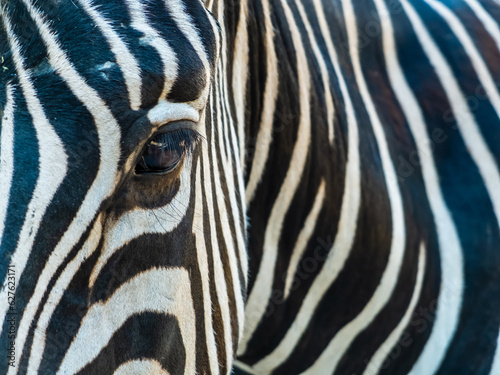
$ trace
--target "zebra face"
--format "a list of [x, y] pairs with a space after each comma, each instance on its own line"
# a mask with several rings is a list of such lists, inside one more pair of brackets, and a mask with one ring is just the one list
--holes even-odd
[[[228, 371], [241, 328], [244, 284], [240, 263], [244, 246], [243, 204], [229, 196], [231, 190], [218, 187], [220, 179], [234, 178], [232, 169], [221, 160], [220, 141], [227, 137], [231, 120], [211, 89], [216, 70], [220, 37], [217, 23], [198, 0], [139, 1], [100, 1], [76, 0], [67, 2], [18, 0], [5, 3], [1, 9], [0, 40], [0, 106], [2, 110], [0, 186], [0, 268], [4, 282], [1, 297], [12, 304], [0, 303], [3, 322], [0, 340], [14, 342], [13, 359], [16, 365], [8, 373], [72, 373], [105, 374], [119, 371], [135, 373], [187, 373]], [[16, 312], [15, 330], [10, 331], [9, 312]], [[7, 369], [9, 359], [2, 358], [0, 365]]]

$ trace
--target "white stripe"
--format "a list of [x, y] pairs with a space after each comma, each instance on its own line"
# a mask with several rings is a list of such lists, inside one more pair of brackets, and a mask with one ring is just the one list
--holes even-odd
[[[56, 38], [38, 12], [28, 0], [23, 0], [31, 17], [35, 22], [47, 48], [49, 62], [64, 80], [74, 94], [90, 112], [94, 119], [97, 126], [100, 150], [100, 164], [98, 173], [79, 210], [69, 227], [50, 256], [36, 284], [35, 290], [25, 309], [18, 328], [17, 345], [22, 348], [40, 302], [47, 289], [50, 280], [67, 255], [78, 241], [95, 215], [102, 201], [113, 193], [117, 182], [116, 170], [120, 155], [120, 129], [111, 112], [95, 91], [85, 83], [85, 81], [72, 66], [67, 57], [58, 44]], [[62, 152], [56, 152], [57, 148], [51, 146], [48, 152], [60, 161]], [[58, 167], [50, 171], [52, 180], [61, 173]], [[23, 249], [29, 252], [31, 246]], [[51, 163], [52, 167], [59, 163]], [[17, 261], [16, 265], [22, 263]]]
[[[36, 237], [47, 208], [65, 176], [67, 171], [67, 157], [63, 144], [46, 117], [43, 109], [30, 78], [29, 72], [25, 70], [19, 44], [15, 38], [8, 16], [2, 12], [3, 25], [7, 34], [11, 48], [13, 60], [24, 97], [35, 128], [39, 149], [39, 174], [31, 201], [28, 206], [15, 252], [12, 256], [10, 263], [15, 265], [18, 276], [23, 273]], [[7, 280], [5, 280], [0, 295], [2, 299], [7, 300]], [[2, 321], [8, 308], [8, 304], [1, 304], [0, 310]], [[18, 348], [22, 348], [24, 341], [17, 339]], [[9, 367], [9, 374], [14, 371], [14, 367]], [[8, 137], [8, 121], [6, 134]], [[12, 152], [12, 143], [9, 151]], [[7, 164], [10, 158], [6, 158]], [[8, 147], [5, 154], [9, 152]]]
[[28, 367], [27, 373], [31, 375], [37, 374], [40, 366], [46, 343], [46, 331], [55, 310], [58, 306], [71, 281], [79, 270], [82, 264], [93, 254], [97, 247], [101, 238], [102, 230], [102, 226], [101, 217], [99, 217], [96, 222], [87, 240], [74, 259], [67, 265], [51, 291], [42, 311], [35, 330]]
[[272, 136], [278, 88], [279, 75], [277, 58], [274, 46], [274, 29], [271, 18], [271, 14], [269, 0], [262, 0], [261, 3], [263, 9], [264, 19], [266, 51], [266, 79], [263, 102], [263, 108], [261, 114], [261, 120], [259, 125], [259, 129], [255, 143], [255, 149], [250, 172], [250, 176], [246, 188], [246, 201], [249, 206], [254, 197], [255, 192], [262, 177], [268, 157]]
[[422, 242], [419, 253], [417, 273], [413, 293], [407, 309], [404, 315], [399, 323], [372, 357], [365, 370], [363, 375], [374, 375], [379, 373], [381, 367], [393, 348], [396, 346], [405, 329], [409, 324], [422, 290], [423, 278], [425, 273], [426, 257], [426, 249], [424, 244]]
[[351, 0], [342, 1], [352, 63], [358, 87], [369, 116], [380, 153], [391, 209], [392, 227], [392, 239], [389, 259], [379, 284], [371, 298], [360, 313], [340, 330], [331, 341], [316, 362], [304, 373], [309, 375], [334, 371], [345, 353], [358, 335], [371, 324], [376, 317], [389, 301], [396, 286], [404, 257], [406, 240], [406, 233], [402, 199], [395, 170], [385, 136], [383, 126], [379, 118], [362, 71], [358, 43], [358, 35], [355, 14]]
[[[247, 282], [248, 274], [248, 257], [244, 235], [241, 228], [240, 223], [241, 216], [246, 214], [243, 211], [241, 214], [236, 196], [236, 189], [234, 181], [234, 169], [238, 170], [239, 165], [234, 165], [232, 158], [234, 156], [237, 164], [238, 163], [237, 156], [231, 155], [232, 151], [229, 145], [227, 137], [229, 132], [233, 129], [233, 122], [229, 123], [229, 118], [225, 116], [224, 121], [226, 125], [224, 130], [220, 129], [217, 131], [218, 139], [217, 147], [213, 149], [214, 156], [217, 148], [219, 151], [219, 156], [222, 161], [222, 172], [226, 180], [226, 187], [228, 191], [229, 202], [224, 203], [221, 201], [223, 205], [226, 218], [222, 221], [228, 224], [224, 227], [229, 231], [226, 204], [229, 203], [230, 209], [233, 216], [233, 221], [236, 231], [235, 235], [237, 248], [245, 284]], [[224, 194], [219, 183], [217, 186], [217, 197], [223, 197]], [[226, 115], [227, 111], [221, 106], [219, 109]], [[241, 314], [241, 324], [243, 324], [243, 304]], [[222, 69], [219, 69], [219, 77], [223, 76]], [[221, 87], [227, 86], [220, 82], [221, 85], [217, 87], [217, 91]], [[222, 94], [218, 91], [218, 97], [222, 99]], [[226, 233], [229, 238], [233, 237], [227, 231]], [[224, 154], [230, 157], [225, 160]], [[226, 142], [222, 139], [223, 133]], [[216, 166], [217, 174], [219, 172]], [[242, 178], [239, 174], [238, 178]]]
[[361, 183], [358, 126], [352, 101], [340, 68], [338, 56], [329, 33], [322, 7], [321, 0], [314, 0], [313, 4], [328, 48], [330, 58], [334, 68], [345, 103], [348, 127], [348, 158], [346, 168], [345, 187], [337, 233], [333, 246], [321, 271], [317, 276], [303, 302], [295, 320], [283, 339], [274, 351], [254, 366], [257, 373], [263, 373], [277, 367], [289, 357], [309, 324], [319, 303], [328, 289], [335, 281], [350, 253], [356, 232], [361, 196]]
[[207, 82], [203, 91], [198, 99], [191, 103], [192, 106], [199, 110], [203, 110], [205, 108], [206, 102], [210, 87], [210, 68], [206, 51], [203, 45], [198, 31], [195, 27], [191, 18], [185, 11], [185, 6], [181, 0], [164, 0], [165, 6], [175, 21], [177, 26], [179, 29], [189, 41], [200, 59], [205, 70], [206, 82]]
[[181, 222], [184, 218], [190, 203], [191, 185], [191, 159], [189, 156], [182, 166], [182, 170], [180, 180], [180, 184], [178, 192], [172, 200], [164, 206], [153, 209], [148, 209], [136, 208], [123, 214], [112, 227], [106, 230], [103, 246], [99, 257], [95, 264], [89, 279], [89, 288], [93, 287], [100, 273], [104, 268], [111, 257], [118, 251], [131, 241], [146, 234], [165, 234], [173, 231]]
[[196, 173], [195, 209], [192, 230], [195, 236], [196, 242], [196, 249], [198, 264], [201, 276], [204, 313], [205, 332], [209, 364], [211, 374], [219, 374], [219, 368], [217, 354], [217, 347], [215, 339], [215, 331], [213, 325], [212, 306], [210, 285], [209, 278], [214, 275], [210, 275], [208, 262], [207, 249], [205, 242], [205, 234], [203, 208], [202, 184], [201, 175], [200, 164], [202, 160], [198, 161]]
[[243, 337], [237, 354], [244, 354], [249, 341], [262, 318], [272, 294], [272, 289], [279, 242], [282, 232], [283, 222], [301, 181], [306, 162], [307, 155], [310, 143], [311, 129], [310, 96], [310, 77], [309, 68], [300, 32], [295, 22], [293, 14], [286, 1], [281, 1], [290, 30], [297, 57], [298, 80], [299, 84], [300, 114], [298, 133], [290, 163], [285, 179], [281, 186], [279, 194], [273, 206], [266, 229], [263, 247], [263, 254], [253, 288], [248, 299], [246, 307], [247, 317]]
[[290, 261], [287, 273], [284, 291], [284, 298], [287, 299], [289, 295], [299, 263], [305, 251], [316, 226], [318, 218], [324, 203], [325, 193], [325, 182], [323, 178], [318, 190], [312, 209], [307, 217], [295, 244]]
[[[500, 96], [493, 78], [479, 52], [475, 46], [473, 41], [467, 32], [465, 28], [456, 15], [453, 14], [444, 4], [434, 0], [426, 0], [427, 3], [439, 14], [443, 17], [457, 37], [464, 48], [469, 57], [482, 85], [489, 97], [490, 101], [496, 112], [498, 117], [500, 118]], [[500, 200], [499, 205], [496, 207], [497, 217], [500, 218]], [[465, 107], [465, 111], [469, 111], [469, 109]], [[455, 115], [460, 116], [460, 112]]]
[[[244, 148], [244, 144], [238, 144], [234, 132], [235, 126], [230, 111], [231, 106], [229, 102], [228, 85], [226, 80], [227, 64], [227, 56], [222, 53], [218, 68], [218, 78], [220, 86], [216, 89], [222, 88], [222, 93], [219, 92], [219, 98], [223, 98], [224, 106], [221, 106], [224, 116], [224, 130], [219, 129], [219, 148], [221, 160], [223, 160], [223, 144], [221, 136], [223, 132], [226, 146], [225, 153], [227, 159], [222, 164], [226, 179], [229, 196], [230, 205], [236, 231], [235, 235], [238, 249], [241, 268], [244, 277], [245, 287], [248, 280], [248, 257], [246, 243], [240, 224], [241, 216], [246, 214], [246, 206], [242, 195], [240, 201], [244, 210], [240, 212], [236, 195], [237, 190], [235, 186], [234, 171], [236, 171], [238, 182], [238, 187], [240, 194], [244, 192], [244, 181], [242, 173], [242, 166], [239, 158], [236, 154], [240, 148]], [[226, 42], [224, 37], [222, 43], [222, 50], [226, 51]], [[231, 137], [233, 151], [231, 148], [229, 137]], [[243, 314], [241, 317], [241, 330], [243, 323]], [[225, 35], [224, 28], [221, 35]], [[234, 156], [235, 163], [231, 160]], [[242, 314], [244, 309], [242, 305]]]
[[[232, 355], [231, 317], [229, 309], [229, 302], [228, 298], [227, 285], [225, 281], [224, 270], [221, 259], [220, 248], [218, 244], [215, 213], [215, 204], [213, 200], [214, 194], [212, 190], [212, 177], [214, 174], [210, 169], [210, 162], [215, 163], [217, 162], [216, 158], [209, 157], [209, 153], [208, 146], [202, 142], [202, 157], [201, 162], [203, 166], [204, 186], [206, 205], [208, 212], [209, 234], [211, 242], [211, 249], [212, 253], [214, 274], [212, 277], [214, 277], [217, 296], [221, 311], [221, 318], [223, 326], [223, 341], [226, 347], [226, 360], [229, 365], [232, 362], [233, 354]], [[210, 96], [211, 117], [211, 124], [215, 124], [213, 116], [214, 112], [213, 98], [215, 95], [213, 92]], [[220, 124], [220, 118], [217, 118], [217, 124]], [[215, 186], [219, 182], [214, 179]], [[211, 138], [213, 141], [213, 126]], [[220, 116], [219, 111], [216, 115]]]
[[79, 330], [68, 350], [57, 373], [58, 375], [75, 374], [96, 358], [109, 342], [116, 331], [120, 329], [129, 318], [145, 312], [174, 316], [178, 322], [186, 356], [184, 375], [191, 375], [195, 373], [196, 352], [191, 349], [196, 347], [196, 326], [189, 273], [186, 269], [176, 268], [156, 268], [141, 273], [120, 287], [107, 301], [96, 303], [90, 308], [83, 319]]
[[162, 368], [161, 364], [155, 360], [146, 360], [135, 360], [126, 362], [121, 365], [112, 375], [170, 375], [166, 370]]
[[319, 47], [310, 23], [301, 1], [294, 0], [307, 32], [312, 49], [319, 66], [325, 92], [324, 93], [327, 113], [328, 135], [330, 145], [333, 145], [334, 137], [334, 118], [335, 114], [332, 96], [330, 88], [330, 79], [328, 70], [322, 53]]
[[[384, 52], [389, 79], [407, 120], [414, 139], [416, 143], [426, 191], [437, 229], [441, 263], [441, 284], [436, 317], [431, 334], [422, 354], [413, 368], [411, 375], [431, 375], [438, 369], [456, 329], [458, 322], [463, 290], [463, 266], [462, 251], [455, 226], [450, 213], [446, 205], [439, 183], [439, 178], [434, 161], [423, 113], [416, 98], [409, 85], [398, 59], [390, 13], [383, 0], [374, 0], [381, 19]], [[418, 36], [425, 39], [425, 44], [429, 43], [429, 37], [418, 17], [405, 1], [401, 1], [407, 12]], [[439, 51], [426, 51], [432, 60], [432, 54]], [[449, 290], [456, 294], [453, 298], [449, 298]]]
[[465, 0], [465, 1], [483, 24], [487, 31], [495, 41], [499, 50], [500, 50], [500, 29], [496, 21], [492, 18], [490, 14], [488, 14], [478, 1], [474, 0]]
[[141, 0], [128, 0], [126, 1], [131, 18], [131, 26], [145, 35], [143, 38], [146, 42], [158, 52], [163, 65], [164, 85], [160, 99], [166, 99], [166, 97], [172, 88], [177, 77], [178, 65], [178, 60], [174, 50], [170, 46], [166, 40], [150, 25], [146, 17], [146, 12]]
[[1, 246], [3, 234], [5, 226], [6, 217], [12, 182], [14, 167], [14, 123], [15, 105], [13, 96], [14, 94], [14, 90], [11, 84], [7, 84], [6, 89], [6, 102], [1, 123], [0, 132], [0, 201], [0, 246]]
[[[233, 234], [229, 225], [229, 219], [226, 204], [225, 194], [221, 187], [221, 179], [218, 164], [218, 159], [223, 157], [221, 150], [224, 146], [222, 139], [222, 129], [220, 129], [222, 122], [221, 116], [222, 110], [222, 105], [218, 99], [218, 106], [217, 111], [219, 128], [217, 129], [218, 137], [218, 142], [215, 141], [215, 125], [212, 121], [211, 132], [211, 159], [205, 159], [205, 161], [212, 160], [213, 166], [213, 177], [215, 182], [215, 194], [219, 217], [219, 222], [227, 252], [229, 262], [230, 274], [233, 286], [239, 329], [239, 337], [242, 334], [244, 321], [244, 302], [243, 291], [239, 276], [239, 268], [237, 263], [234, 243], [233, 238]], [[233, 186], [232, 190], [234, 195], [234, 184], [231, 176], [225, 175], [226, 181], [228, 187]], [[221, 98], [222, 94], [218, 91], [220, 88], [218, 85], [216, 95], [217, 98]], [[238, 233], [239, 223], [235, 223]], [[217, 155], [217, 148], [219, 148], [219, 155]]]
[[133, 110], [138, 110], [141, 105], [141, 91], [142, 85], [140, 68], [135, 58], [129, 50], [126, 44], [115, 31], [108, 21], [97, 11], [95, 9], [90, 0], [78, 0], [80, 4], [92, 19], [105, 37], [115, 57], [124, 77], [130, 101], [130, 105]]
[[500, 374], [500, 331], [499, 334], [497, 341], [497, 345], [495, 354], [492, 366], [489, 375], [496, 375]]
[[[236, 188], [233, 183], [233, 189], [230, 190], [230, 196], [232, 200], [231, 204], [233, 208], [233, 214], [235, 218], [235, 222], [237, 233], [236, 233], [239, 252], [240, 261], [245, 283], [245, 288], [248, 281], [248, 257], [247, 246], [245, 236], [247, 232], [247, 220], [246, 216], [247, 210], [245, 196], [245, 184], [243, 174], [243, 168], [241, 164], [239, 164], [239, 159], [235, 157], [236, 164], [232, 169], [232, 171], [236, 170], [236, 176], [238, 187], [238, 191], [240, 199], [241, 211], [236, 202]], [[233, 150], [238, 150], [238, 141], [233, 126], [230, 126], [231, 140], [232, 140]], [[243, 220], [243, 233], [240, 229], [240, 220]]]
[[236, 33], [234, 50], [232, 86], [236, 113], [236, 118], [238, 126], [238, 142], [240, 154], [240, 165], [245, 167], [245, 130], [246, 126], [245, 121], [245, 100], [248, 77], [249, 49], [248, 28], [247, 20], [248, 6], [248, 0], [242, 0], [240, 3], [239, 19]]
[[[487, 145], [475, 120], [473, 113], [471, 113], [466, 100], [454, 75], [451, 68], [428, 32], [418, 15], [407, 1], [403, 0], [402, 3], [414, 25], [418, 37], [431, 62], [434, 67], [439, 78], [448, 97], [457, 121], [457, 124], [466, 145], [481, 174], [493, 205], [498, 223], [500, 224], [500, 183], [500, 174], [494, 158]], [[491, 86], [495, 87], [486, 67], [478, 62], [476, 57], [473, 61], [480, 77], [486, 81], [483, 84], [489, 95], [497, 94], [492, 102], [496, 109], [498, 104], [498, 113], [500, 116], [500, 98], [497, 93], [496, 89], [490, 90]], [[472, 48], [467, 44], [463, 46], [467, 49]], [[429, 3], [434, 0], [427, 0]]]
[[235, 360], [234, 363], [234, 367], [240, 369], [246, 373], [251, 374], [256, 374], [252, 368], [248, 365], [238, 360]]

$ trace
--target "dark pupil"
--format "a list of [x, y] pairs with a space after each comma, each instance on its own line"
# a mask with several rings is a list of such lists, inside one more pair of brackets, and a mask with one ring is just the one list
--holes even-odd
[[150, 172], [165, 172], [175, 167], [179, 161], [182, 155], [183, 146], [181, 142], [172, 143], [164, 133], [154, 138], [149, 144], [140, 162], [137, 166], [136, 171], [137, 173]]

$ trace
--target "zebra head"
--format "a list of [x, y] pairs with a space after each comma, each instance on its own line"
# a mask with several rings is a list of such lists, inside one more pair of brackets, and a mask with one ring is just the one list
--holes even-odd
[[0, 245], [2, 286], [0, 308], [2, 319], [0, 340], [8, 355], [2, 355], [0, 368], [8, 370], [8, 374], [109, 374], [113, 373], [160, 374], [228, 373], [243, 323], [243, 299], [246, 273], [244, 204], [241, 171], [235, 168], [238, 144], [232, 122], [219, 52], [223, 42], [217, 22], [200, 0], [116, 0], [112, 1], [0, 0], [0, 55], [1, 162], [0, 167]]

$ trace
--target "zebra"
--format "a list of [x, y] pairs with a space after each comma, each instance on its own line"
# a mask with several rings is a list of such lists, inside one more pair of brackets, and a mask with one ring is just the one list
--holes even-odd
[[0, 293], [2, 374], [216, 374], [234, 371], [255, 374], [500, 374], [499, 263], [500, 176], [498, 171], [500, 98], [497, 84], [500, 37], [498, 4], [490, 0], [439, 1], [435, 0], [72, 0], [0, 0], [0, 246], [3, 287]]

